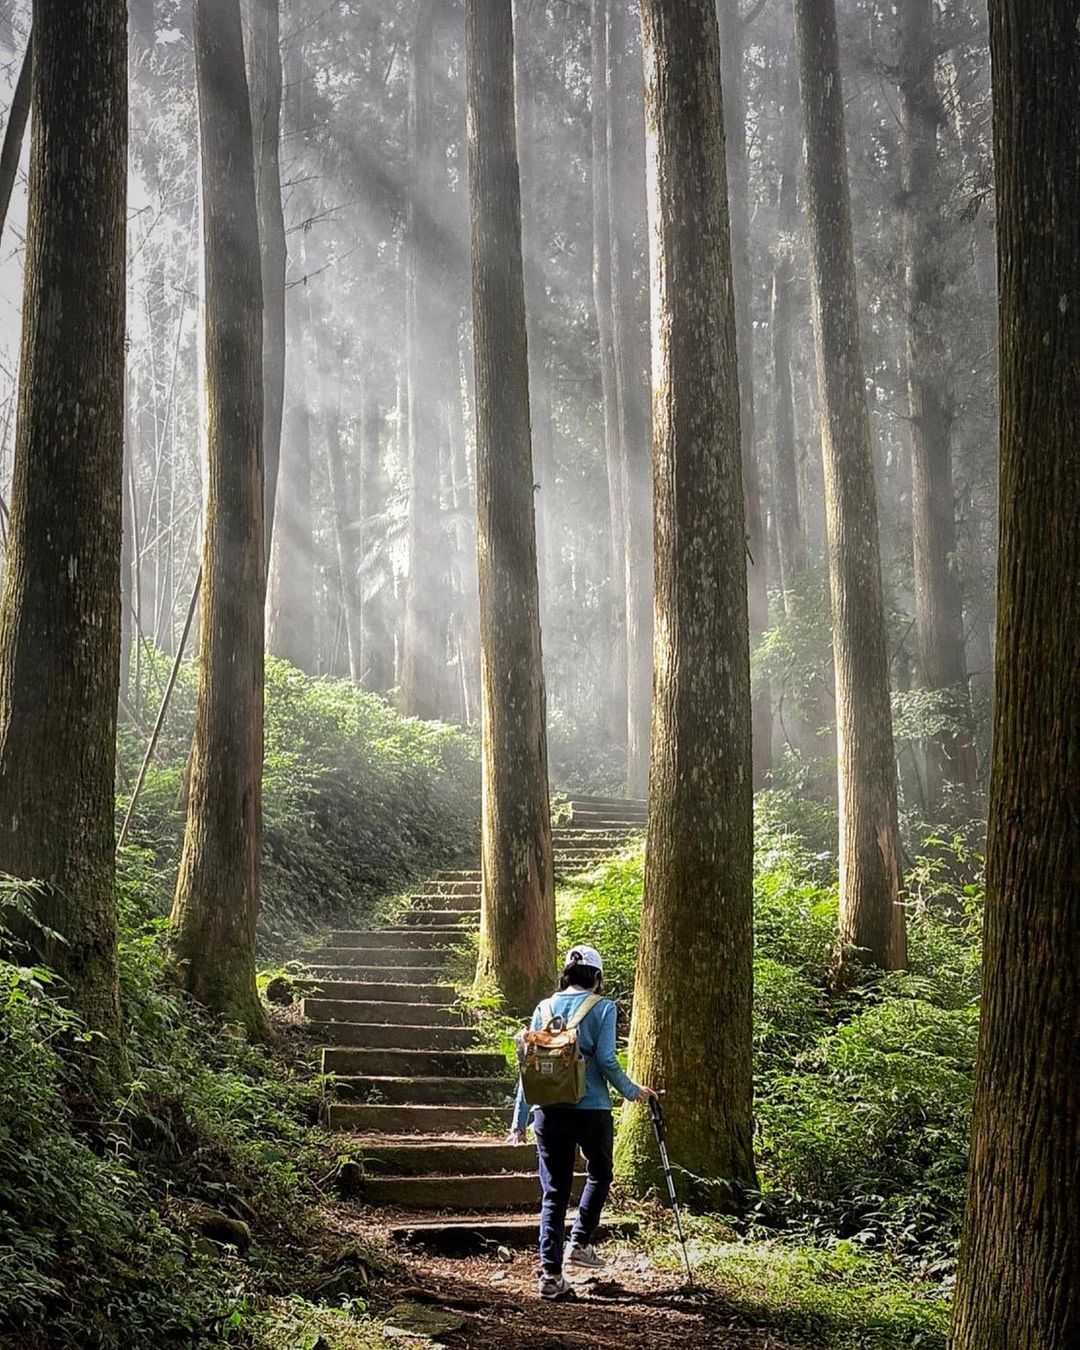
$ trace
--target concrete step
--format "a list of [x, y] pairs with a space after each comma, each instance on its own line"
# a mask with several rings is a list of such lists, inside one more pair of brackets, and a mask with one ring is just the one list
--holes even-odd
[[339, 999], [351, 999], [353, 987], [385, 983], [431, 984], [445, 978], [445, 963], [434, 965], [395, 967], [378, 965], [336, 968], [345, 971], [345, 978], [334, 978], [324, 975], [300, 982], [303, 987], [325, 997]]
[[467, 926], [475, 926], [479, 909], [466, 909], [458, 907], [454, 909], [416, 909], [408, 911], [402, 915], [403, 923], [409, 927], [436, 926], [447, 929], [455, 927], [462, 931], [467, 931]]
[[608, 806], [618, 808], [626, 807], [635, 809], [646, 810], [648, 804], [646, 799], [604, 794], [574, 793], [568, 794], [567, 799], [571, 806], [575, 805], [596, 806]]
[[503, 1078], [508, 1074], [505, 1057], [495, 1053], [479, 1051], [427, 1050], [363, 1047], [325, 1047], [322, 1052], [322, 1069], [324, 1073], [352, 1077], [414, 1077]]
[[631, 808], [622, 809], [602, 806], [575, 805], [569, 818], [569, 823], [576, 825], [584, 824], [614, 828], [626, 825], [644, 825], [647, 821], [647, 810]]
[[535, 1147], [531, 1144], [519, 1145], [506, 1144], [500, 1139], [471, 1138], [448, 1143], [440, 1139], [421, 1141], [408, 1138], [390, 1140], [382, 1138], [364, 1141], [359, 1145], [365, 1169], [371, 1175], [413, 1176], [437, 1174], [492, 1174], [505, 1171], [522, 1173], [535, 1172], [537, 1163]]
[[320, 977], [326, 978], [325, 972], [330, 969], [345, 969], [350, 970], [361, 967], [431, 967], [447, 958], [443, 949], [429, 946], [407, 947], [374, 946], [359, 948], [336, 948], [324, 949], [324, 954], [311, 967]]
[[[384, 1025], [360, 1022], [333, 1021], [319, 1025], [321, 1039], [325, 1046], [345, 1048], [350, 1047], [365, 1049], [411, 1049], [427, 1051], [460, 1051], [472, 1049], [477, 1044], [477, 1032], [471, 1028], [457, 1024], [433, 1025]], [[435, 1006], [427, 1005], [433, 1015], [443, 1010]], [[357, 1003], [348, 1005], [353, 1009], [363, 1008], [367, 1005]], [[413, 1007], [417, 1005], [400, 1005], [404, 1007]]]
[[[414, 1210], [499, 1210], [523, 1207], [538, 1207], [541, 1195], [539, 1181], [535, 1172], [518, 1174], [510, 1173], [468, 1176], [454, 1174], [420, 1177], [372, 1177], [364, 1181], [360, 1197], [370, 1205], [397, 1206]], [[584, 1177], [579, 1173], [575, 1178], [572, 1195], [577, 1199], [584, 1184]]]
[[466, 881], [477, 882], [482, 881], [482, 874], [479, 869], [471, 870], [445, 870], [436, 873], [434, 880]]
[[407, 1003], [378, 1000], [365, 1001], [350, 1001], [348, 1005], [351, 1024], [388, 1025], [412, 1028], [454, 1028], [470, 1030], [456, 1006], [425, 1003]]
[[[483, 1218], [440, 1220], [397, 1219], [387, 1232], [391, 1240], [444, 1256], [464, 1256], [495, 1252], [498, 1247], [521, 1249], [535, 1247], [538, 1240], [539, 1227], [536, 1218], [510, 1214], [494, 1217], [486, 1214]], [[598, 1242], [612, 1237], [631, 1238], [637, 1234], [639, 1226], [635, 1220], [615, 1220], [601, 1223], [596, 1235]], [[569, 1237], [571, 1214], [568, 1218], [567, 1233]]]
[[413, 926], [398, 925], [378, 930], [340, 930], [331, 935], [330, 944], [314, 954], [313, 959], [325, 959], [325, 953], [382, 946], [395, 947], [419, 947], [423, 948], [444, 947], [460, 940], [460, 931], [456, 928], [434, 926], [420, 930]]
[[553, 841], [556, 847], [570, 846], [578, 844], [609, 844], [613, 846], [619, 846], [627, 839], [636, 835], [639, 831], [630, 828], [614, 830], [578, 829], [557, 826], [553, 831]]
[[497, 1134], [506, 1131], [506, 1112], [494, 1106], [398, 1105], [342, 1104], [331, 1103], [326, 1110], [326, 1127], [333, 1132], [368, 1132], [424, 1135]]
[[440, 911], [452, 910], [478, 912], [480, 908], [481, 899], [478, 891], [474, 896], [458, 893], [451, 894], [439, 893], [430, 893], [418, 894], [410, 897], [413, 910]]
[[379, 1002], [426, 1003], [449, 1005], [455, 1003], [456, 995], [452, 986], [420, 983], [392, 983], [372, 982], [351, 985], [349, 998], [309, 997], [303, 1001], [302, 1014], [314, 1022], [352, 1021], [351, 1005], [356, 1002]]
[[507, 1109], [516, 1090], [516, 1081], [509, 1078], [481, 1077], [421, 1077], [360, 1076], [354, 1077], [335, 1077], [334, 1096], [341, 1100], [427, 1105], [441, 1104], [488, 1105]]
[[481, 888], [481, 882], [478, 876], [475, 880], [465, 880], [458, 878], [441, 879], [437, 878], [427, 881], [422, 888], [422, 893], [429, 894], [446, 894], [479, 895]]

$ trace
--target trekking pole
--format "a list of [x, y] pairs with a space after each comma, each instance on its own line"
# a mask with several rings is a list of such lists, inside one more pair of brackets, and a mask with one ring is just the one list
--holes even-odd
[[684, 1258], [688, 1277], [688, 1285], [692, 1288], [694, 1284], [694, 1279], [681, 1220], [681, 1214], [666, 1144], [664, 1119], [661, 1103], [658, 1096], [651, 1096], [649, 1100], [650, 1115], [657, 1143], [668, 1192], [675, 1215], [676, 1227]]

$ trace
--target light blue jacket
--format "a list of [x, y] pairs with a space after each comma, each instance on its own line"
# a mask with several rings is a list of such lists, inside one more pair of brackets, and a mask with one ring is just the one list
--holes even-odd
[[[593, 1007], [578, 1026], [579, 1049], [586, 1060], [586, 1089], [584, 1097], [570, 1108], [612, 1111], [612, 1106], [608, 1084], [624, 1097], [633, 1100], [639, 1096], [640, 1089], [621, 1068], [616, 1057], [616, 1005], [606, 997]], [[555, 1015], [569, 1019], [584, 1000], [590, 996], [588, 992], [571, 989], [553, 995], [551, 1001]], [[523, 1131], [526, 1127], [531, 1109], [526, 1099], [519, 1079], [512, 1129]], [[532, 1030], [542, 1030], [542, 1005], [538, 1005], [532, 1016]]]

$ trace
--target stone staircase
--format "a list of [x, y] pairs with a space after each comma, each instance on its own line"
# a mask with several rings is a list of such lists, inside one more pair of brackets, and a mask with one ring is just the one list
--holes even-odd
[[[504, 1056], [477, 1049], [477, 1033], [463, 1021], [444, 971], [449, 949], [478, 928], [482, 886], [479, 871], [441, 872], [410, 898], [410, 905], [392, 928], [334, 932], [328, 946], [315, 953], [310, 994], [304, 1001], [303, 1012], [322, 1037], [322, 1071], [334, 1076], [333, 1096], [326, 1104], [325, 1122], [329, 1130], [348, 1133], [364, 1164], [358, 1199], [389, 1211], [390, 1234], [444, 1247], [466, 1247], [478, 1241], [529, 1241], [536, 1231], [535, 1217], [524, 1219], [514, 1211], [536, 1209], [539, 1197], [534, 1147], [504, 1144], [516, 1082], [509, 1076]], [[577, 797], [553, 831], [556, 876], [566, 877], [592, 869], [645, 829], [644, 802], [596, 797]]]

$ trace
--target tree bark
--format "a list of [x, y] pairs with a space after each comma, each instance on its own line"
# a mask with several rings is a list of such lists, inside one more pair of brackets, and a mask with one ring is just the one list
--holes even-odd
[[899, 895], [897, 797], [871, 431], [865, 393], [856, 290], [842, 92], [834, 0], [794, 0], [806, 151], [806, 180], [814, 326], [822, 420], [822, 439], [833, 629], [839, 769], [840, 852], [840, 939], [845, 957], [893, 970], [906, 967], [906, 925]]
[[65, 0], [36, 0], [34, 7], [33, 125], [16, 441], [8, 539], [0, 603], [0, 871], [45, 883], [34, 909], [41, 923], [61, 933], [66, 941], [55, 944], [35, 929], [25, 935], [64, 980], [74, 1008], [100, 1038], [102, 1076], [121, 1075], [124, 1067], [116, 965], [115, 854], [115, 742], [119, 675], [125, 365], [127, 121], [127, 32], [124, 0], [94, 0], [73, 10]]
[[194, 0], [193, 19], [201, 150], [206, 314], [204, 338], [208, 440], [207, 517], [203, 561], [198, 693], [185, 836], [171, 921], [173, 951], [188, 992], [220, 1017], [256, 1036], [265, 1034], [266, 1020], [255, 986], [255, 938], [259, 896], [262, 819], [261, 783], [263, 750], [263, 616], [265, 592], [261, 271], [250, 108], [245, 76], [239, 0]]
[[1080, 1103], [1075, 1078], [1080, 1056], [1080, 419], [1080, 104], [1080, 39], [1072, 0], [993, 0], [990, 6], [999, 237], [1001, 413], [1001, 498], [996, 716], [990, 802], [982, 1011], [966, 1218], [953, 1320], [954, 1350], [1062, 1350], [1080, 1343]]
[[555, 913], [531, 454], [527, 343], [513, 88], [512, 0], [467, 0], [469, 151], [477, 433], [477, 483], [483, 733], [482, 905], [478, 981], [495, 983], [512, 1011], [526, 1014], [549, 989], [555, 968]]
[[283, 77], [280, 43], [280, 0], [244, 0], [247, 37], [245, 48], [255, 155], [255, 183], [259, 220], [263, 301], [264, 452], [265, 546], [268, 565], [270, 559], [281, 448], [285, 380], [287, 252], [280, 169], [280, 141]]
[[[754, 642], [768, 627], [767, 555], [764, 536], [759, 469], [756, 442], [753, 321], [751, 311], [752, 276], [750, 254], [749, 163], [747, 141], [747, 112], [743, 70], [745, 59], [745, 31], [738, 0], [717, 0], [721, 48], [725, 138], [738, 353], [744, 490], [746, 495], [747, 573], [751, 635]], [[772, 708], [769, 681], [762, 679], [753, 694], [753, 748], [755, 785], [762, 785], [767, 777], [772, 764]]]
[[608, 151], [607, 44], [608, 0], [591, 0], [591, 179], [593, 250], [593, 298], [598, 333], [605, 465], [609, 505], [611, 641], [608, 678], [610, 711], [606, 721], [619, 741], [625, 740], [627, 730], [627, 665], [624, 502], [624, 468], [621, 454], [612, 308], [611, 235], [611, 189]]
[[[732, 1201], [738, 1188], [756, 1184], [752, 1148], [752, 852], [751, 709], [742, 452], [718, 34], [714, 0], [642, 0], [653, 305], [657, 665], [644, 904], [630, 1045], [630, 1070], [636, 1080], [673, 1091], [666, 1109], [670, 1149], [699, 1197]], [[630, 1108], [619, 1135], [616, 1165], [621, 1175], [638, 1187], [660, 1179], [648, 1113]], [[700, 1072], [706, 1045], [710, 1071]]]
[[957, 534], [951, 448], [954, 402], [942, 304], [947, 282], [946, 242], [938, 181], [938, 128], [942, 113], [935, 82], [934, 0], [906, 0], [900, 11], [899, 79], [903, 161], [906, 320], [916, 624], [923, 688], [950, 693], [959, 729], [931, 738], [926, 747], [927, 807], [937, 817], [943, 805], [943, 784], [961, 792], [970, 810], [977, 794], [977, 772], [965, 661], [962, 599], [957, 564]]
[[622, 475], [627, 665], [627, 729], [628, 789], [631, 795], [644, 796], [648, 788], [653, 667], [653, 602], [650, 395], [647, 300], [643, 302], [634, 269], [638, 231], [645, 217], [640, 68], [636, 60], [636, 41], [626, 0], [616, 0], [608, 8], [608, 157], [610, 192], [612, 322]]
[[438, 350], [438, 333], [446, 330], [437, 309], [446, 301], [437, 213], [447, 191], [445, 161], [436, 133], [434, 66], [440, 0], [420, 0], [412, 47], [409, 103], [410, 179], [406, 233], [406, 325], [407, 329], [409, 473], [408, 538], [409, 563], [401, 673], [401, 709], [406, 715], [435, 720], [445, 715], [447, 700], [447, 597], [440, 476], [439, 390], [441, 365], [446, 356]]

